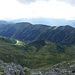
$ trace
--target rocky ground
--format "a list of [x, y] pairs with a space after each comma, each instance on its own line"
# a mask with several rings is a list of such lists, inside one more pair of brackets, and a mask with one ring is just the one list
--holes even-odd
[[13, 63], [6, 63], [1, 60], [0, 61], [0, 75], [75, 75], [75, 61], [65, 62], [67, 61], [65, 61], [61, 63], [55, 64], [52, 69], [48, 70], [47, 72], [45, 71], [41, 71], [31, 72], [31, 69], [30, 69], [26, 67], [22, 67], [21, 65], [17, 65]]
[[59, 63], [54, 65], [52, 69], [51, 69], [46, 72], [36, 71], [38, 72], [34, 72], [30, 75], [75, 75], [75, 61], [71, 61], [69, 62], [63, 61], [65, 62]]
[[[22, 67], [21, 65], [17, 65], [13, 63], [4, 63], [1, 59], [0, 62], [0, 75], [26, 75], [27, 71], [30, 71], [30, 69], [26, 67]], [[26, 72], [26, 73], [25, 74], [25, 72]]]

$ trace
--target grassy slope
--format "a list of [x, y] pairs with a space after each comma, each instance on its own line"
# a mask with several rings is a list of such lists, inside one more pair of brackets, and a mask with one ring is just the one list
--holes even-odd
[[24, 46], [24, 42], [22, 45], [22, 41], [21, 43], [20, 41], [21, 45], [19, 44], [20, 45], [15, 45], [15, 43], [6, 41], [9, 39], [6, 38], [0, 37], [6, 40], [4, 40], [0, 39], [0, 59], [4, 61], [5, 62], [14, 62], [18, 64], [22, 64], [20, 65], [25, 66], [35, 69], [37, 68], [38, 69], [44, 69], [46, 67], [48, 70], [51, 66], [52, 68], [52, 65], [60, 62], [65, 61], [71, 60], [75, 58], [75, 48], [74, 46], [68, 47], [65, 46], [64, 48], [55, 44], [51, 42], [42, 40], [40, 41], [36, 41], [28, 44]]

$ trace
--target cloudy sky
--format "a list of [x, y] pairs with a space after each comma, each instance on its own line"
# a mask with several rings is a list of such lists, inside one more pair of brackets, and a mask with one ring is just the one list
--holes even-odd
[[0, 19], [12, 19], [27, 18], [48, 18], [63, 19], [61, 18], [69, 20], [74, 20], [75, 18], [75, 0], [0, 0]]

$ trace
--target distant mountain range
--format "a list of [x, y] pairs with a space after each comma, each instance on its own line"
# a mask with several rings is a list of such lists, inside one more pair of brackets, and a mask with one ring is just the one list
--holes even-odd
[[71, 20], [61, 19], [47, 18], [21, 18], [23, 19], [11, 20], [11, 22], [16, 22], [14, 23], [21, 22], [29, 22], [33, 24], [43, 24], [51, 26], [59, 26], [72, 25], [70, 26], [75, 27], [75, 20]]
[[54, 42], [58, 44], [75, 44], [75, 28], [72, 27], [68, 25], [64, 26], [49, 26], [41, 24], [36, 24], [34, 25], [28, 22], [25, 22], [13, 23], [10, 22], [10, 23], [5, 22], [7, 23], [3, 22], [5, 23], [1, 22], [0, 25], [0, 35], [3, 36], [10, 37], [24, 41], [28, 41], [43, 40], [48, 40]]

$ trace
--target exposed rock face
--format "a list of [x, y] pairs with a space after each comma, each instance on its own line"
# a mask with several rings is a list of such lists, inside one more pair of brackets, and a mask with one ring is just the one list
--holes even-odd
[[[64, 62], [56, 64], [54, 66], [52, 69], [44, 73], [40, 72], [42, 71], [33, 72], [31, 75], [75, 75], [75, 63], [74, 65], [75, 62], [71, 62], [69, 63], [65, 61]], [[65, 68], [65, 66], [66, 66], [66, 67]]]
[[[4, 62], [0, 60], [0, 75], [75, 75], [75, 62], [69, 62], [71, 63], [65, 62], [59, 63], [54, 65], [53, 68], [46, 72], [42, 72], [40, 71], [32, 72], [31, 74], [31, 69], [30, 69], [26, 67], [22, 67], [21, 65], [17, 65], [13, 63], [4, 63]], [[66, 65], [67, 65], [67, 67], [63, 66]], [[26, 74], [26, 72], [27, 72], [27, 73]], [[29, 72], [29, 73], [28, 74], [28, 72]]]
[[30, 68], [24, 67], [24, 71], [25, 70], [30, 72], [32, 70]]
[[41, 71], [37, 71], [39, 72], [34, 72], [30, 75], [42, 75]]
[[54, 71], [49, 71], [44, 74], [45, 75], [56, 75], [58, 74]]
[[2, 69], [2, 73], [0, 70], [0, 75], [10, 75], [12, 74], [17, 75], [15, 74], [20, 75], [25, 75], [25, 73], [23, 67], [21, 65], [17, 65], [13, 63], [4, 63], [4, 62], [0, 60], [0, 69]]

